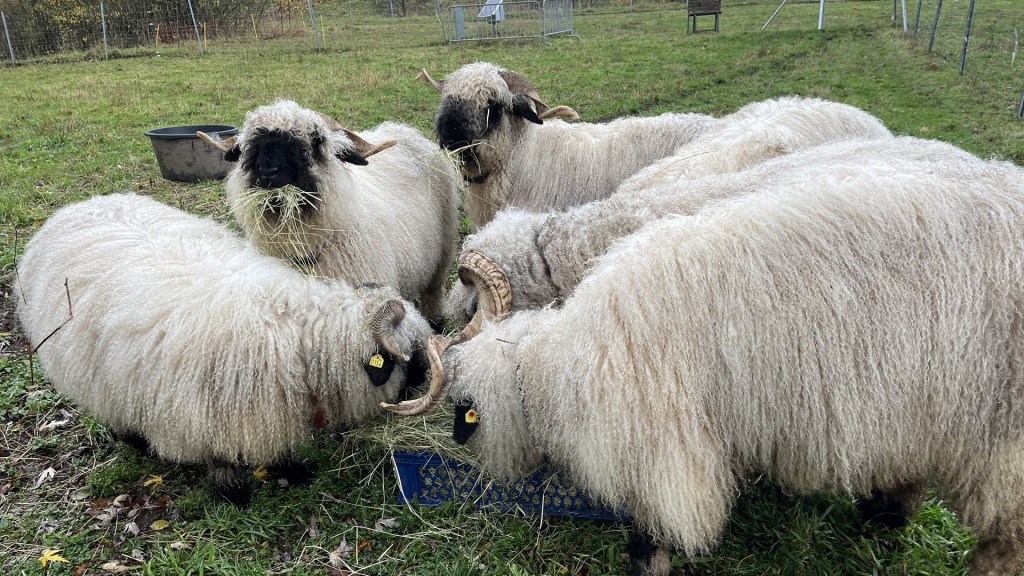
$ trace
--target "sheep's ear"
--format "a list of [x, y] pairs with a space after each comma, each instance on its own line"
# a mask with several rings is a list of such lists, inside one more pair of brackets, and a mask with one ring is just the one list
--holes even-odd
[[224, 160], [228, 162], [237, 162], [240, 157], [240, 146], [236, 145], [224, 153]]
[[528, 96], [521, 94], [517, 94], [513, 96], [512, 105], [512, 110], [513, 114], [536, 124], [543, 124], [542, 120], [533, 109], [533, 100]]

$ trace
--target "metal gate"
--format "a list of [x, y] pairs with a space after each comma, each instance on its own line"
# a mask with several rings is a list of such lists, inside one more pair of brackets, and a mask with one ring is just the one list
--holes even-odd
[[463, 41], [526, 38], [544, 38], [558, 34], [575, 35], [573, 28], [572, 0], [487, 0], [483, 3], [442, 5], [440, 0], [435, 0], [435, 6], [445, 41], [449, 43]]

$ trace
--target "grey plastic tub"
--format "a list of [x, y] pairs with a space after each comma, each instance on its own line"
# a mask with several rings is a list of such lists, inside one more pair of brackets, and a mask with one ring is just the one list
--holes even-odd
[[189, 125], [159, 128], [148, 131], [144, 134], [150, 138], [162, 177], [169, 180], [183, 182], [196, 182], [202, 180], [212, 180], [224, 178], [234, 165], [223, 160], [223, 153], [195, 135], [199, 131], [225, 139], [238, 133], [238, 128], [230, 125]]

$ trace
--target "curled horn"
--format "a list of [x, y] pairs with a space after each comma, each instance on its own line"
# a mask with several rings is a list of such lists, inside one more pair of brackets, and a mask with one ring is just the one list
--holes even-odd
[[405, 309], [403, 303], [399, 300], [389, 300], [379, 309], [375, 313], [372, 320], [372, 331], [376, 343], [394, 356], [407, 362], [411, 358], [401, 350], [396, 338], [394, 328], [405, 318]]
[[226, 153], [233, 148], [237, 141], [238, 136], [234, 135], [227, 139], [216, 138], [201, 131], [197, 131], [196, 136], [203, 140], [222, 153]]
[[416, 75], [416, 80], [422, 80], [430, 84], [439, 91], [443, 91], [443, 81], [439, 82], [431, 78], [429, 74], [425, 68], [421, 68], [421, 69], [417, 76]]
[[414, 416], [424, 414], [433, 409], [443, 398], [452, 379], [450, 374], [446, 372], [441, 359], [444, 351], [454, 342], [443, 336], [433, 335], [428, 338], [426, 348], [431, 370], [431, 380], [428, 391], [422, 396], [414, 400], [407, 400], [396, 404], [381, 402], [380, 407], [401, 416]]
[[502, 268], [493, 260], [476, 250], [467, 250], [461, 256], [458, 268], [458, 276], [466, 284], [472, 283], [476, 288], [478, 296], [478, 304], [476, 312], [455, 343], [462, 343], [476, 336], [480, 331], [484, 321], [502, 319], [511, 309], [511, 290], [509, 282]]

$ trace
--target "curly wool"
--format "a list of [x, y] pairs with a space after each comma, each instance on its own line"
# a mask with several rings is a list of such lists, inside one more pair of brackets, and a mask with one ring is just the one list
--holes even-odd
[[[766, 185], [785, 180], [789, 174], [817, 165], [839, 163], [853, 167], [885, 162], [894, 156], [930, 163], [973, 163], [969, 154], [941, 142], [904, 137], [891, 137], [868, 140], [848, 140], [816, 146], [769, 160], [742, 171], [707, 176], [690, 181], [676, 178], [655, 179], [649, 187], [638, 186], [603, 200], [558, 213], [532, 213], [511, 209], [505, 210], [488, 226], [464, 239], [463, 250], [477, 250], [499, 263], [508, 278], [512, 292], [512, 310], [534, 309], [557, 303], [569, 296], [586, 274], [595, 259], [605, 253], [616, 240], [635, 232], [648, 223], [668, 215], [697, 213], [726, 199], [745, 195]], [[444, 314], [460, 327], [467, 323], [476, 305], [476, 289], [459, 281], [446, 294]]]
[[705, 176], [739, 171], [770, 159], [825, 144], [854, 140], [871, 140], [893, 138], [892, 134], [878, 118], [863, 110], [847, 104], [815, 98], [788, 96], [750, 103], [723, 117], [715, 127], [688, 144], [679, 148], [673, 155], [645, 168], [623, 183], [616, 193], [627, 193], [655, 186], [676, 183]]
[[[429, 318], [439, 318], [444, 285], [458, 240], [458, 199], [455, 167], [436, 147], [415, 128], [389, 121], [357, 135], [374, 144], [394, 139], [397, 144], [372, 156], [365, 167], [348, 165], [334, 156], [356, 149], [343, 130], [335, 130], [322, 115], [284, 99], [248, 112], [238, 142], [242, 157], [257, 153], [250, 145], [259, 134], [275, 131], [291, 134], [303, 146], [310, 178], [315, 181], [320, 200], [315, 208], [302, 211], [302, 216], [281, 220], [277, 212], [268, 209], [262, 199], [279, 191], [255, 189], [256, 173], [245, 170], [242, 160], [226, 178], [227, 199], [233, 214], [251, 240], [262, 252], [286, 261], [310, 276], [343, 280], [353, 285], [373, 283], [396, 287], [404, 299], [420, 299], [422, 312]], [[321, 136], [320, 162], [311, 148]]]
[[[378, 402], [393, 399], [404, 382], [405, 367], [400, 361], [384, 386], [373, 388], [362, 365], [377, 349], [369, 327], [375, 311], [398, 294], [392, 289], [353, 288], [342, 282], [328, 283], [307, 277], [262, 254], [223, 225], [179, 211], [142, 196], [121, 194], [93, 198], [58, 210], [29, 241], [18, 265], [18, 313], [26, 334], [35, 345], [68, 318], [66, 279], [74, 317], [38, 349], [37, 356], [46, 375], [55, 388], [115, 431], [141, 433], [162, 458], [184, 462], [273, 463], [311, 437], [315, 398], [329, 423], [353, 423], [377, 413]], [[407, 303], [407, 316], [395, 331], [400, 344], [407, 351], [420, 346], [431, 330], [424, 319]]]
[[660, 540], [695, 554], [717, 542], [742, 479], [764, 474], [800, 492], [829, 490], [862, 494], [919, 482], [932, 485], [982, 540], [974, 574], [986, 573], [986, 562], [1003, 562], [985, 546], [1011, 546], [1007, 567], [1019, 559], [1024, 486], [1024, 406], [1012, 400], [1024, 394], [1021, 304], [1024, 300], [1024, 169], [958, 154], [943, 162], [895, 156], [869, 165], [856, 158], [794, 170], [751, 193], [695, 215], [665, 218], [622, 240], [598, 262], [562, 308], [522, 312], [501, 323], [487, 324], [477, 338], [449, 349], [444, 359], [454, 370], [451, 397], [474, 402], [481, 424], [473, 440], [488, 471], [517, 477], [546, 456], [600, 500], [626, 509]]

